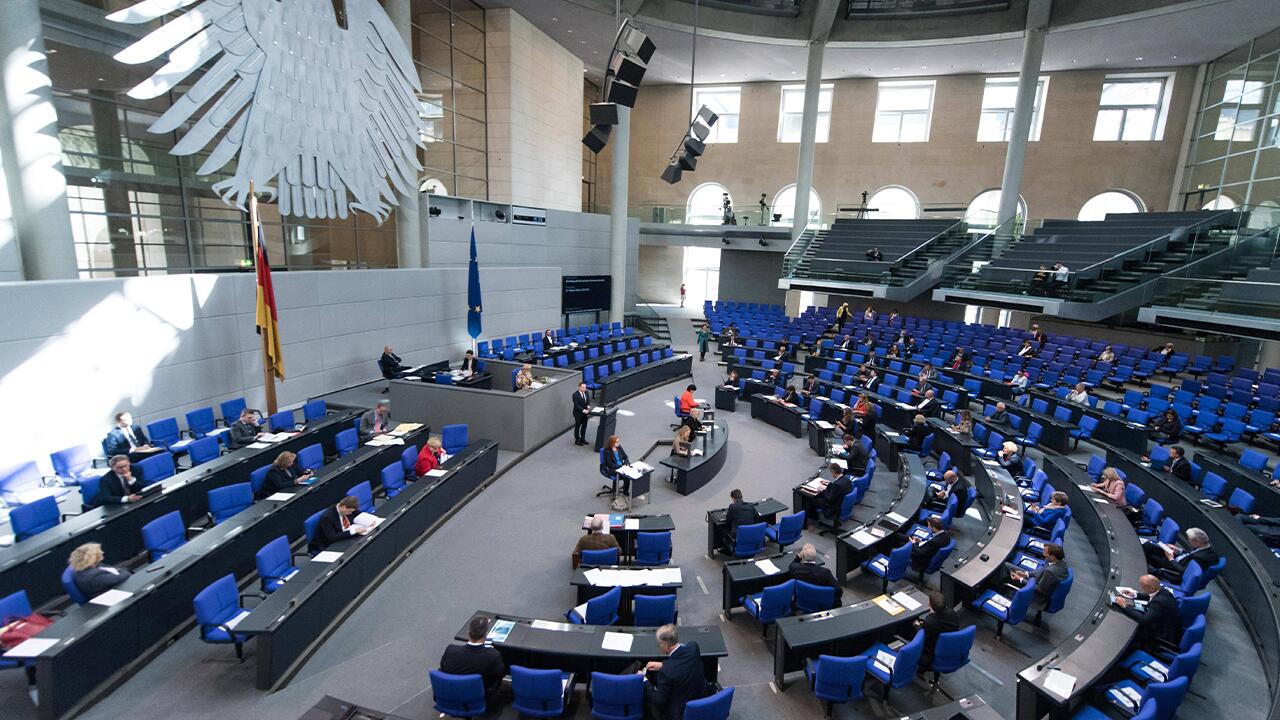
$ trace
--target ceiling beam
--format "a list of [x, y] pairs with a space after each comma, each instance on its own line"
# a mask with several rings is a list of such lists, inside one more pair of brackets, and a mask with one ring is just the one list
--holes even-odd
[[810, 34], [810, 42], [825, 43], [830, 35], [833, 27], [839, 5], [839, 0], [819, 0], [814, 13]]

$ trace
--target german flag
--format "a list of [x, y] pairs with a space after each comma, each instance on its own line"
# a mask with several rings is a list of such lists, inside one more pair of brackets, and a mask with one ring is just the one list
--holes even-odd
[[276, 304], [267, 254], [263, 240], [261, 224], [258, 219], [257, 204], [256, 198], [250, 195], [250, 215], [254, 249], [257, 291], [256, 296], [256, 329], [263, 341], [265, 370], [281, 380], [285, 378]]

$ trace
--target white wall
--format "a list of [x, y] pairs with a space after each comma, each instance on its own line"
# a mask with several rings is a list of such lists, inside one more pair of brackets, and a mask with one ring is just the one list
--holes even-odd
[[[47, 458], [49, 452], [80, 442], [97, 443], [105, 434], [116, 410], [130, 410], [143, 422], [174, 415], [184, 427], [186, 410], [245, 395], [253, 407], [263, 407], [259, 340], [254, 328], [255, 284], [251, 274], [158, 276], [122, 279], [0, 283], [0, 306], [9, 310], [0, 326], [0, 395], [9, 411], [0, 416], [5, 462]], [[274, 273], [275, 290], [280, 313], [286, 380], [277, 386], [281, 407], [296, 406], [310, 397], [379, 377], [376, 362], [384, 344], [391, 344], [408, 364], [459, 356], [470, 343], [466, 330], [466, 268]], [[551, 326], [558, 323], [560, 269], [551, 267], [483, 268], [484, 338]]]

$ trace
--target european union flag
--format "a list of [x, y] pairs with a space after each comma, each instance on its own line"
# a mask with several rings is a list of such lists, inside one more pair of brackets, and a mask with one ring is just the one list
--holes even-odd
[[474, 225], [471, 232], [468, 291], [468, 333], [473, 340], [479, 337], [482, 332], [482, 313], [481, 294]]

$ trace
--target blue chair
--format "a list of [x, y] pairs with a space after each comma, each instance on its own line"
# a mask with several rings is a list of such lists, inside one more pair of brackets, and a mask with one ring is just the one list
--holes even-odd
[[662, 532], [638, 532], [636, 538], [636, 546], [635, 565], [661, 565], [666, 564], [670, 561], [672, 552], [672, 531]]
[[335, 446], [340, 458], [345, 456], [359, 448], [358, 431], [354, 428], [349, 428], [338, 432], [335, 436]]
[[822, 701], [825, 717], [832, 717], [834, 704], [852, 702], [863, 698], [863, 686], [866, 674], [867, 657], [862, 655], [851, 657], [839, 657], [823, 654], [816, 659], [806, 659], [804, 666], [805, 676], [816, 698]]
[[1196, 619], [1206, 615], [1212, 596], [1209, 592], [1205, 591], [1193, 596], [1185, 596], [1178, 599], [1179, 615], [1184, 628], [1192, 626]]
[[1124, 687], [1136, 687], [1136, 684], [1125, 685], [1130, 681], [1122, 681], [1108, 688], [1105, 693], [1106, 701], [1126, 714], [1135, 712], [1149, 701], [1154, 700], [1157, 710], [1153, 717], [1159, 720], [1166, 720], [1173, 717], [1183, 699], [1190, 681], [1189, 677], [1184, 676], [1164, 683], [1152, 683], [1143, 688], [1138, 701], [1131, 701], [1123, 691]]
[[255, 560], [261, 588], [266, 593], [272, 593], [282, 585], [297, 569], [292, 563], [292, 551], [287, 536], [282, 535], [265, 544], [255, 555]]
[[1000, 638], [1005, 624], [1016, 625], [1025, 619], [1035, 592], [1035, 579], [1028, 579], [1025, 585], [1021, 588], [1010, 598], [1000, 595], [993, 590], [988, 590], [971, 602], [972, 606], [991, 616], [997, 620], [996, 638]]
[[274, 433], [290, 431], [294, 430], [296, 423], [296, 419], [292, 410], [283, 410], [269, 416], [268, 423], [270, 431]]
[[678, 614], [676, 605], [677, 599], [676, 594], [660, 595], [653, 595], [639, 594], [634, 597], [632, 625], [639, 627], [659, 627], [663, 625], [676, 623]]
[[882, 643], [877, 643], [866, 651], [868, 661], [867, 672], [884, 686], [883, 698], [887, 700], [891, 689], [903, 687], [911, 682], [916, 674], [924, 643], [924, 632], [921, 628], [910, 642], [895, 651]]
[[451, 455], [461, 452], [468, 444], [468, 424], [452, 424], [443, 426], [441, 433], [441, 441], [445, 452]]
[[186, 543], [186, 530], [180, 512], [175, 510], [151, 521], [142, 527], [141, 532], [144, 545], [150, 554], [150, 560], [154, 562], [162, 558]]
[[754, 617], [761, 623], [762, 635], [767, 635], [768, 626], [774, 623], [778, 619], [791, 615], [796, 583], [795, 579], [787, 581], [764, 588], [761, 592], [741, 598], [742, 604], [748, 613]]
[[326, 402], [322, 399], [313, 399], [304, 404], [303, 409], [304, 421], [309, 423], [315, 420], [323, 419], [327, 414], [327, 409]]
[[571, 609], [565, 613], [566, 619], [575, 624], [598, 625], [615, 625], [619, 619], [618, 611], [621, 597], [621, 587], [614, 587], [603, 594], [589, 600], [585, 605], [585, 616], [581, 615], [576, 607]]
[[141, 479], [144, 486], [156, 483], [175, 475], [176, 471], [173, 454], [169, 452], [158, 452], [132, 465], [135, 472]]
[[863, 563], [863, 569], [872, 574], [882, 578], [882, 593], [887, 591], [888, 584], [903, 579], [910, 564], [911, 553], [913, 545], [908, 542], [891, 551], [888, 555], [879, 554]]
[[1074, 579], [1074, 570], [1068, 567], [1067, 576], [1054, 589], [1044, 607], [1038, 610], [1033, 622], [1037, 626], [1042, 625], [1042, 615], [1045, 613], [1053, 614], [1061, 610], [1065, 605], [1065, 601], [1073, 585]]
[[101, 477], [85, 478], [79, 485], [82, 501], [82, 510], [86, 511], [98, 506], [98, 494]]
[[210, 520], [216, 525], [249, 508], [254, 503], [254, 493], [250, 482], [234, 484], [209, 490], [207, 494]]
[[313, 443], [299, 449], [296, 455], [296, 464], [299, 471], [304, 471], [308, 470], [317, 471], [321, 469], [324, 465], [324, 456], [322, 446], [318, 443]]
[[1239, 508], [1240, 513], [1247, 515], [1252, 512], [1255, 502], [1255, 497], [1243, 488], [1237, 487], [1231, 494], [1227, 501], [1227, 506]]
[[84, 594], [74, 582], [74, 572], [69, 564], [64, 569], [60, 577], [61, 583], [69, 598], [78, 605], [84, 605], [88, 603], [89, 597]]
[[273, 465], [264, 465], [250, 472], [250, 484], [256, 498], [261, 494], [268, 473]]
[[534, 669], [512, 664], [510, 668], [512, 690], [514, 698], [513, 705], [520, 717], [548, 718], [560, 716], [565, 712], [566, 698], [573, 692], [572, 674], [553, 669]]
[[955, 672], [969, 663], [971, 650], [976, 634], [976, 624], [957, 631], [939, 633], [936, 643], [931, 669], [933, 673], [932, 684], [937, 687], [941, 674]]
[[1074, 448], [1078, 449], [1080, 441], [1090, 439], [1101, 421], [1091, 416], [1086, 415], [1081, 417], [1077, 428], [1069, 431], [1069, 435], [1074, 439]]
[[935, 553], [922, 573], [922, 578], [940, 571], [942, 566], [954, 551], [956, 546], [956, 542], [954, 536], [950, 541]]
[[304, 520], [304, 534], [308, 544], [308, 549], [311, 554], [314, 554], [320, 550], [315, 544], [315, 537], [317, 530], [319, 520], [327, 508], [314, 513]]
[[359, 512], [366, 512], [371, 513], [374, 509], [374, 504], [373, 495], [370, 483], [366, 480], [361, 482], [356, 485], [349, 488], [345, 494], [355, 496], [359, 501]]
[[[683, 720], [728, 720], [730, 713], [734, 691], [734, 687], [728, 687], [708, 697], [691, 701], [687, 703]], [[666, 352], [670, 353], [670, 348], [666, 348]]]
[[221, 402], [219, 407], [223, 420], [224, 424], [228, 427], [238, 421], [241, 413], [246, 407], [246, 400], [242, 397], [226, 401]]
[[219, 440], [215, 437], [206, 436], [193, 441], [188, 447], [188, 457], [192, 467], [194, 467], [218, 458], [221, 453], [221, 446]]
[[416, 479], [416, 462], [419, 451], [418, 446], [410, 444], [401, 452], [400, 463], [403, 475], [406, 482]]
[[780, 552], [790, 545], [800, 539], [805, 523], [805, 511], [783, 516], [777, 525], [767, 527], [764, 534], [768, 540], [777, 544]]
[[597, 720], [643, 720], [645, 687], [643, 676], [638, 674], [616, 675], [597, 672], [592, 672], [590, 690], [591, 704], [591, 717]]
[[794, 604], [797, 611], [803, 613], [810, 613], [828, 610], [836, 606], [836, 588], [828, 586], [819, 586], [797, 580], [796, 584]]
[[214, 415], [212, 407], [203, 407], [187, 412], [185, 415], [188, 431], [193, 438], [199, 439], [207, 437], [215, 437], [221, 441], [229, 427], [217, 427], [217, 421]]
[[380, 472], [380, 476], [383, 492], [387, 498], [392, 498], [399, 494], [406, 487], [406, 482], [403, 467], [400, 461], [396, 461], [384, 467]]
[[1145, 650], [1136, 650], [1123, 659], [1119, 661], [1118, 666], [1129, 670], [1130, 674], [1150, 677], [1150, 673], [1144, 672], [1139, 669], [1143, 666], [1150, 665], [1152, 661], [1159, 661], [1167, 667], [1176, 655], [1187, 652], [1195, 645], [1203, 642], [1206, 629], [1206, 621], [1204, 615], [1199, 615], [1184, 629], [1180, 643], [1176, 646], [1168, 644], [1163, 648], [1150, 653]]
[[433, 708], [443, 715], [456, 718], [468, 718], [483, 715], [486, 711], [486, 693], [482, 678], [480, 674], [454, 675], [431, 669], [429, 675], [434, 701]]
[[[1129, 670], [1132, 681], [1137, 685], [1144, 685], [1172, 680], [1182, 677], [1193, 678], [1200, 664], [1203, 648], [1202, 642], [1196, 642], [1187, 649], [1174, 655], [1168, 660], [1159, 661], [1149, 655], [1150, 661], [1124, 665]], [[1162, 672], [1152, 666], [1152, 662], [1157, 662], [1166, 668], [1168, 672]]]
[[739, 526], [736, 531], [733, 551], [733, 555], [738, 558], [753, 557], [764, 550], [765, 544], [765, 532], [768, 524], [762, 522], [754, 524]]
[[587, 566], [610, 566], [617, 565], [619, 561], [619, 551], [616, 547], [597, 550], [583, 550], [580, 554], [580, 565]]
[[1214, 500], [1221, 500], [1226, 490], [1227, 482], [1223, 477], [1214, 472], [1206, 472], [1202, 481], [1200, 490], [1203, 497]]
[[163, 447], [170, 452], [177, 454], [183, 454], [192, 440], [182, 438], [182, 432], [175, 417], [168, 417], [147, 424], [146, 431], [153, 446]]
[[[854, 507], [861, 500], [862, 492], [858, 491], [859, 485], [855, 483], [855, 490], [848, 493], [842, 500], [840, 511], [837, 517], [833, 518], [827, 517], [823, 508], [819, 508], [819, 519], [826, 521], [827, 529], [822, 530], [820, 534], [833, 534], [840, 531], [844, 523], [852, 517]], [[874, 463], [868, 462], [868, 470], [874, 469]]]
[[234, 644], [237, 658], [243, 662], [243, 644], [250, 636], [235, 633], [229, 623], [233, 623], [250, 612], [241, 606], [241, 599], [233, 574], [227, 574], [211, 584], [196, 595], [193, 602], [196, 620], [202, 641], [215, 644]]
[[[14, 620], [24, 618], [33, 614], [33, 610], [30, 604], [29, 598], [24, 590], [18, 590], [5, 597], [0, 598], [0, 625], [6, 625]], [[29, 662], [21, 659], [6, 659], [0, 656], [0, 669], [27, 667]]]
[[9, 517], [11, 527], [15, 541], [22, 541], [39, 533], [57, 526], [61, 521], [57, 499], [50, 497], [44, 497], [34, 501], [10, 510]]
[[86, 479], [99, 478], [106, 473], [106, 469], [93, 467], [97, 452], [89, 445], [77, 445], [52, 453], [50, 458], [54, 472], [58, 477], [62, 485], [79, 485]]

